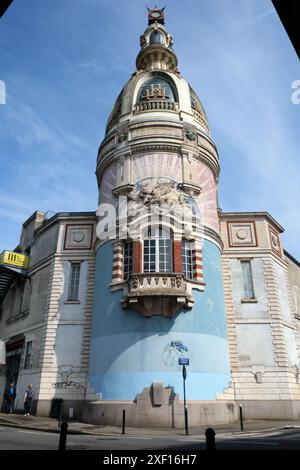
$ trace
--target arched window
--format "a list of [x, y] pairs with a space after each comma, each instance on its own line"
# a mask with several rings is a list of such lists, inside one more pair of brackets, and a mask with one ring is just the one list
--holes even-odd
[[157, 99], [175, 102], [175, 98], [174, 93], [172, 87], [168, 81], [160, 77], [153, 77], [142, 85], [139, 95], [139, 101], [144, 101], [153, 99]]
[[164, 230], [160, 227], [148, 227], [144, 233], [143, 265], [143, 272], [149, 273], [160, 272], [172, 272], [173, 267], [172, 256], [172, 240], [168, 231]]
[[183, 239], [182, 242], [182, 267], [183, 273], [186, 279], [193, 279], [194, 277], [193, 254], [194, 256], [194, 243]]
[[150, 38], [150, 44], [164, 44], [164, 39], [163, 35], [159, 32], [157, 31], [155, 31], [151, 33]]

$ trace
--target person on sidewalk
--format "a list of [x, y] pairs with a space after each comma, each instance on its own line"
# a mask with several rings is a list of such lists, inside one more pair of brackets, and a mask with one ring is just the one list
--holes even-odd
[[32, 406], [32, 402], [34, 395], [33, 388], [32, 384], [29, 384], [24, 396], [24, 409], [25, 413], [24, 414], [25, 416], [29, 416], [31, 413]]
[[4, 404], [3, 411], [8, 414], [13, 412], [14, 403], [16, 394], [15, 393], [15, 388], [13, 383], [12, 383], [5, 389], [4, 396]]

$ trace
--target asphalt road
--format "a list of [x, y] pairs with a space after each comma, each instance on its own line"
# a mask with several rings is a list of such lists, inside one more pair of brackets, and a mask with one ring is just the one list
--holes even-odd
[[[150, 436], [145, 437], [121, 436], [69, 435], [67, 439], [67, 450], [74, 450], [162, 450], [191, 451], [202, 450], [206, 449], [204, 436], [184, 436], [160, 437]], [[288, 429], [272, 431], [262, 431], [254, 433], [216, 435], [216, 444], [217, 450], [248, 450], [252, 449], [263, 450], [280, 450], [284, 449], [293, 450], [300, 450], [300, 429], [292, 429]], [[0, 429], [0, 450], [58, 450], [59, 435], [57, 434], [2, 426]]]

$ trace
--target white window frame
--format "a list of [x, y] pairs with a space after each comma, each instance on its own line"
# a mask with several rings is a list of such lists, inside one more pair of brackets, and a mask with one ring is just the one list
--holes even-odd
[[125, 280], [129, 278], [133, 271], [133, 244], [132, 240], [129, 240], [124, 242], [124, 249], [123, 254], [124, 252], [123, 259], [123, 279]]
[[80, 280], [81, 262], [71, 262], [70, 265], [69, 285], [68, 288], [68, 298], [67, 300], [71, 302], [74, 301], [79, 301], [79, 294]]
[[[172, 251], [173, 246], [173, 242], [172, 238], [166, 238], [162, 236], [159, 227], [151, 229], [151, 236], [144, 237], [143, 244], [143, 273], [171, 273], [173, 270], [173, 255]], [[147, 264], [148, 266], [147, 271], [145, 265]], [[146, 252], [146, 248], [147, 250], [147, 255]]]
[[[243, 289], [243, 299], [255, 299], [255, 295], [252, 269], [251, 260], [244, 259], [246, 260], [240, 260], [241, 264], [242, 275]], [[247, 266], [248, 268], [245, 267]]]
[[193, 261], [195, 248], [194, 246], [194, 242], [191, 242], [184, 239], [182, 239], [181, 253], [182, 261], [182, 269], [184, 277], [191, 280], [194, 279], [194, 259]]

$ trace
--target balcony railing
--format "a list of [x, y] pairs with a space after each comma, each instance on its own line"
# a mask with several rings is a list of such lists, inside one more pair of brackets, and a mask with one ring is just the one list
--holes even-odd
[[147, 111], [169, 111], [178, 112], [179, 108], [179, 104], [175, 102], [171, 102], [163, 100], [150, 100], [148, 101], [140, 102], [135, 105], [135, 113], [137, 113]]
[[162, 295], [162, 293], [172, 295], [185, 294], [186, 284], [181, 274], [157, 273], [145, 273], [141, 274], [136, 274], [131, 276], [129, 289], [130, 293], [134, 293], [136, 296], [140, 291], [143, 296], [148, 290], [151, 295]]
[[203, 117], [198, 111], [194, 110], [193, 109], [194, 119], [197, 121], [208, 131], [209, 131], [208, 125], [206, 121]]

